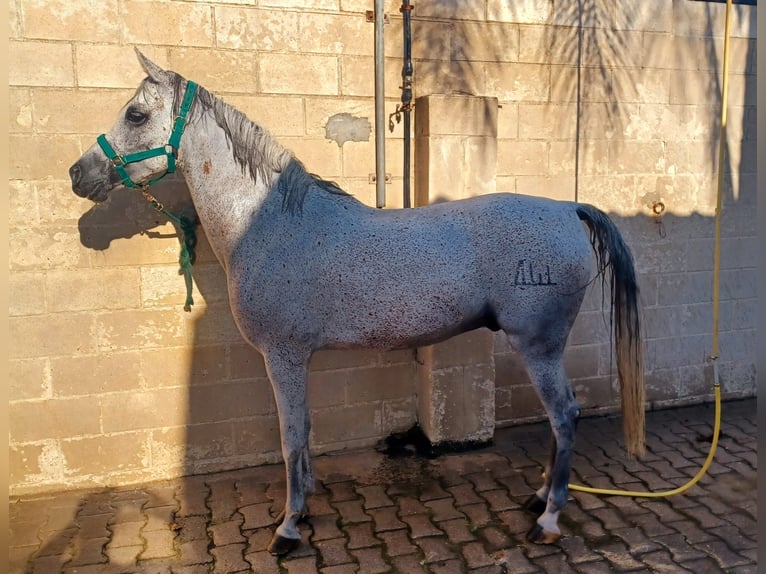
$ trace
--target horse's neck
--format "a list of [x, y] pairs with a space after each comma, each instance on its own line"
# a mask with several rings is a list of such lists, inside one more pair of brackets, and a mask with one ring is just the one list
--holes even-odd
[[270, 180], [259, 176], [255, 182], [251, 175], [235, 159], [224, 131], [209, 115], [190, 125], [183, 137], [179, 167], [186, 180], [194, 204], [212, 248], [223, 265], [227, 267], [230, 253], [246, 232], [254, 216], [263, 204], [278, 174], [271, 174]]

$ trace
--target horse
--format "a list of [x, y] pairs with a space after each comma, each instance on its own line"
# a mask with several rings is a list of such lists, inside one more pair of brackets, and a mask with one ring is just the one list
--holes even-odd
[[600, 276], [610, 297], [610, 318], [620, 388], [626, 449], [631, 456], [644, 453], [644, 391], [639, 292], [632, 253], [612, 219], [592, 205], [514, 194], [498, 193], [413, 208], [378, 209], [365, 205], [334, 183], [311, 173], [263, 127], [194, 82], [155, 64], [135, 49], [146, 76], [119, 115], [115, 125], [74, 163], [69, 171], [74, 193], [95, 202], [105, 201], [113, 190], [127, 186], [147, 193], [148, 186], [177, 168], [186, 181], [201, 225], [226, 274], [231, 312], [242, 337], [263, 355], [277, 405], [287, 488], [286, 501], [268, 551], [283, 556], [300, 544], [298, 521], [306, 516], [306, 500], [313, 487], [309, 445], [310, 416], [307, 401], [307, 375], [310, 358], [316, 350], [365, 348], [389, 350], [431, 345], [477, 327], [503, 331], [511, 347], [520, 356], [546, 412], [552, 430], [551, 449], [540, 488], [532, 494], [526, 508], [539, 515], [526, 538], [546, 545], [559, 539], [558, 516], [567, 503], [571, 456], [580, 411], [563, 365], [563, 350], [589, 284]]

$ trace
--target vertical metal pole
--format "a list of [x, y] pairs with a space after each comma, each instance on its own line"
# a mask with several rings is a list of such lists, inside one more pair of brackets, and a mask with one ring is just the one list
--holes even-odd
[[407, 208], [411, 207], [410, 178], [410, 147], [412, 87], [413, 66], [411, 55], [411, 12], [413, 8], [412, 4], [405, 0], [400, 9], [403, 15], [403, 53], [401, 109], [404, 115], [403, 174], [403, 206]]
[[384, 0], [375, 0], [374, 5], [374, 61], [375, 83], [375, 144], [376, 166], [376, 207], [380, 208], [385, 207], [385, 110], [384, 29]]

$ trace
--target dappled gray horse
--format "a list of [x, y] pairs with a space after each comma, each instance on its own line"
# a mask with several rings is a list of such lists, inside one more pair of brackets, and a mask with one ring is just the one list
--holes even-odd
[[528, 536], [535, 542], [549, 543], [559, 539], [558, 517], [567, 500], [570, 459], [579, 411], [563, 367], [563, 350], [591, 277], [591, 265], [594, 251], [598, 272], [610, 282], [617, 367], [621, 384], [626, 445], [630, 454], [643, 451], [644, 399], [636, 277], [630, 252], [610, 218], [593, 206], [508, 194], [495, 194], [412, 209], [380, 210], [366, 206], [334, 185], [307, 172], [302, 164], [259, 125], [191, 81], [156, 65], [137, 53], [148, 76], [120, 113], [117, 124], [69, 169], [74, 192], [99, 203], [121, 185], [143, 189], [177, 167], [185, 178], [208, 240], [227, 275], [231, 311], [242, 336], [263, 354], [278, 409], [288, 489], [284, 512], [270, 546], [271, 553], [285, 554], [301, 540], [296, 521], [306, 512], [306, 494], [313, 486], [308, 442], [310, 422], [306, 388], [309, 361], [315, 350], [360, 348], [395, 349], [432, 344], [480, 326], [503, 331], [523, 362], [549, 417], [553, 436], [551, 454], [541, 488], [531, 498], [530, 508], [541, 514]]

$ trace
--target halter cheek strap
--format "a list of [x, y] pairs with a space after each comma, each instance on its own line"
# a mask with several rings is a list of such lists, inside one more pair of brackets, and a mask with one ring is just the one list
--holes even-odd
[[[186, 123], [186, 119], [196, 93], [197, 87], [196, 82], [188, 81], [186, 90], [180, 107], [178, 116], [174, 119], [172, 132], [168, 142], [165, 146], [129, 154], [122, 156], [117, 153], [106, 139], [104, 134], [97, 136], [97, 142], [102, 150], [109, 159], [120, 177], [122, 184], [129, 188], [143, 188], [156, 183], [170, 173], [174, 173], [176, 169], [176, 157], [180, 142]], [[165, 155], [167, 159], [167, 167], [165, 172], [158, 177], [148, 181], [137, 183], [131, 179], [125, 168], [127, 164], [143, 161], [150, 158]]]

